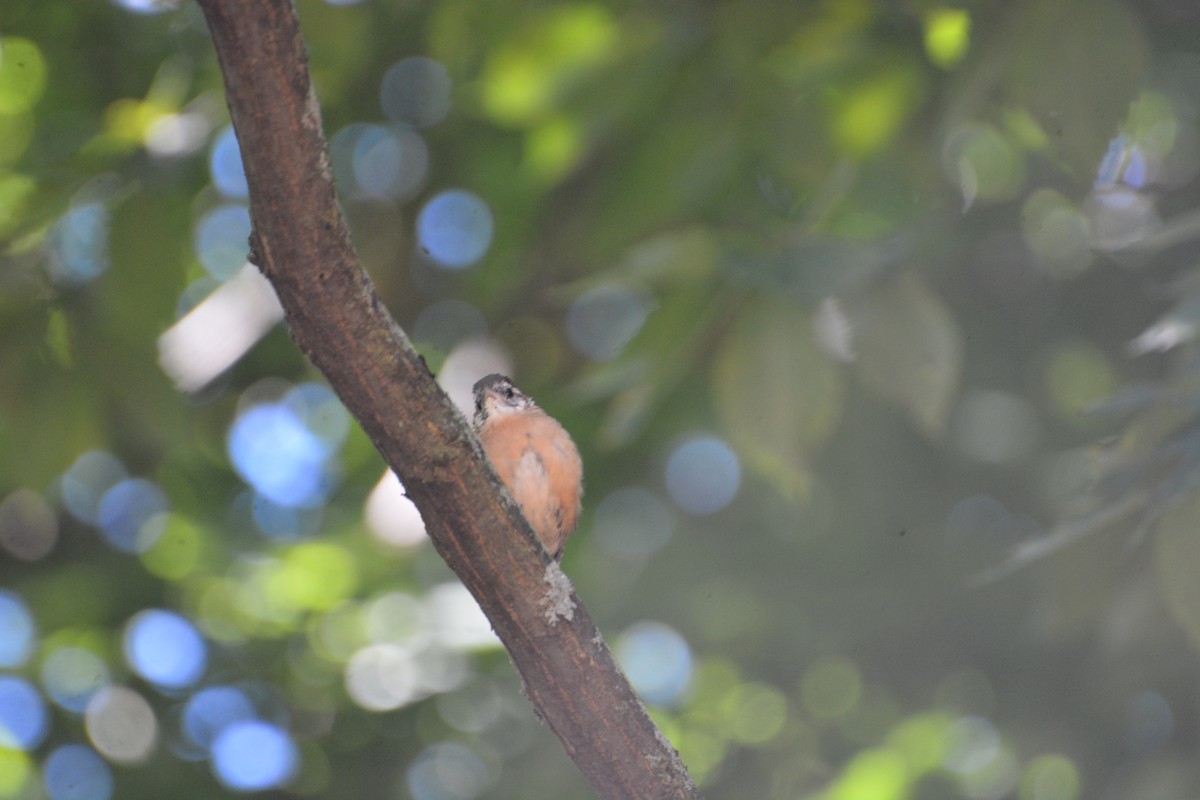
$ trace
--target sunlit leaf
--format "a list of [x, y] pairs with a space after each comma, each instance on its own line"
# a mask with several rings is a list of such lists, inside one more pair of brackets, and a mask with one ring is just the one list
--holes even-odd
[[853, 758], [828, 792], [822, 796], [828, 800], [900, 800], [908, 796], [908, 785], [912, 778], [902, 757], [891, 749], [877, 748], [861, 752]]
[[0, 114], [19, 114], [30, 110], [40, 100], [46, 84], [47, 67], [42, 50], [31, 40], [8, 35], [0, 40]]
[[971, 19], [968, 10], [957, 8], [940, 8], [925, 16], [925, 48], [932, 62], [944, 68], [950, 68], [959, 62], [967, 53], [970, 43]]
[[504, 124], [522, 126], [529, 124], [551, 108], [560, 92], [584, 72], [600, 63], [611, 50], [617, 30], [612, 14], [605, 7], [591, 3], [564, 3], [543, 14], [530, 17], [535, 20], [516, 37], [495, 51], [485, 69], [481, 86], [483, 106], [491, 117]]
[[833, 114], [833, 139], [850, 156], [868, 156], [888, 144], [916, 108], [923, 84], [914, 70], [901, 63], [890, 62], [886, 68], [844, 91]]

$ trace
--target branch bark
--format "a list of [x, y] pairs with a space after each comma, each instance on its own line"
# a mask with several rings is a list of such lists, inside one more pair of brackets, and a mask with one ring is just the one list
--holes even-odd
[[465, 419], [449, 401], [378, 298], [367, 275], [358, 264], [336, 199], [318, 105], [309, 76], [304, 45], [291, 0], [197, 0], [211, 30], [250, 189], [252, 259], [274, 286], [295, 342], [325, 377], [403, 483], [423, 517], [434, 546], [481, 605], [522, 676], [529, 699], [601, 798], [700, 798], [699, 794], [675, 751], [649, 719], [567, 579], [539, 545], [514, 504], [504, 496]]

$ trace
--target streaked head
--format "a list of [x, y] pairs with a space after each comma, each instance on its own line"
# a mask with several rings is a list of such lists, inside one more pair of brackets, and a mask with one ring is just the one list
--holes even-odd
[[482, 378], [474, 384], [475, 411], [474, 425], [477, 430], [481, 428], [489, 418], [504, 414], [525, 411], [537, 408], [533, 400], [519, 390], [508, 377], [493, 373]]

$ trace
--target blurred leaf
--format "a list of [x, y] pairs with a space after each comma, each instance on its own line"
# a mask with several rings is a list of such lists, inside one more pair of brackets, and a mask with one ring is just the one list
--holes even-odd
[[774, 300], [765, 299], [745, 306], [716, 355], [712, 372], [713, 392], [720, 421], [751, 465], [790, 497], [797, 497], [807, 487], [807, 457], [835, 432], [843, 414], [845, 385], [841, 370], [826, 359], [817, 343], [809, 315], [794, 306]]
[[1000, 580], [1025, 567], [1053, 555], [1095, 533], [1105, 530], [1139, 512], [1147, 505], [1147, 495], [1143, 492], [1126, 494], [1120, 499], [1093, 512], [1062, 521], [1044, 534], [1021, 543], [1014, 548], [1009, 556], [1000, 563], [986, 569], [971, 578], [971, 585], [980, 586]]
[[682, 286], [664, 295], [624, 355], [612, 364], [601, 364], [589, 371], [581, 383], [583, 392], [598, 397], [600, 388], [607, 388], [613, 398], [606, 412], [598, 440], [608, 449], [627, 445], [642, 433], [651, 415], [686, 376], [694, 372], [703, 350], [727, 304], [720, 296], [715, 296], [708, 281], [700, 281]]
[[649, 238], [633, 246], [627, 253], [620, 266], [620, 271], [630, 279], [642, 282], [656, 288], [667, 288], [709, 278], [713, 273], [718, 253], [716, 238], [708, 228], [692, 226], [666, 232]]
[[1197, 574], [1200, 569], [1200, 531], [1195, 523], [1200, 517], [1200, 491], [1176, 506], [1163, 517], [1155, 541], [1155, 563], [1161, 582], [1161, 590], [1168, 609], [1175, 620], [1187, 633], [1195, 650], [1200, 651], [1200, 581]]
[[782, 82], [796, 87], [822, 85], [834, 73], [868, 54], [872, 44], [867, 33], [876, 10], [872, 3], [861, 0], [846, 0], [845, 2], [823, 3], [810, 20], [798, 28], [786, 41], [767, 53], [763, 65]]
[[[571, 562], [601, 623], [639, 616], [675, 624], [692, 648], [692, 697], [662, 719], [694, 775], [728, 797], [915, 796], [954, 796], [980, 784], [943, 768], [970, 714], [990, 719], [1028, 777], [1037, 746], [1021, 731], [1040, 730], [1066, 684], [1113, 740], [1130, 735], [1127, 697], [1112, 684], [1155, 687], [1178, 719], [1196, 714], [1174, 620], [1200, 641], [1194, 521], [1200, 480], [1200, 322], [1189, 258], [1200, 235], [1194, 103], [1200, 84], [1191, 56], [1196, 4], [1121, 0], [1023, 0], [1019, 3], [878, 3], [603, 4], [595, 0], [352, 4], [299, 0], [310, 65], [329, 132], [380, 119], [380, 80], [397, 61], [420, 53], [440, 60], [454, 80], [450, 115], [419, 133], [429, 147], [427, 194], [404, 202], [346, 198], [358, 252], [403, 326], [441, 299], [475, 304], [518, 370], [577, 437], [588, 463], [589, 514], [619, 485], [658, 492], [663, 442], [682, 429], [716, 429], [739, 448], [747, 474], [736, 506], [710, 518], [682, 516], [661, 499], [674, 536], [660, 558], [635, 564], [607, 551], [587, 516]], [[167, 530], [141, 558], [111, 550], [91, 526], [60, 510], [61, 533], [40, 563], [10, 558], [0, 529], [0, 585], [27, 603], [41, 638], [19, 672], [34, 682], [47, 648], [89, 640], [122, 680], [121, 627], [144, 607], [184, 609], [219, 643], [205, 684], [254, 682], [299, 735], [303, 770], [287, 788], [314, 798], [375, 796], [381, 768], [398, 785], [418, 779], [423, 749], [449, 738], [487, 762], [489, 798], [588, 796], [550, 735], [510, 709], [519, 691], [505, 658], [427, 652], [414, 640], [427, 589], [450, 578], [432, 547], [400, 552], [364, 533], [364, 503], [384, 468], [368, 437], [355, 425], [337, 457], [335, 494], [285, 541], [265, 536], [260, 511], [230, 465], [226, 436], [238, 409], [311, 373], [282, 325], [202, 394], [181, 397], [158, 369], [154, 339], [208, 288], [191, 241], [197, 218], [223, 200], [212, 181], [210, 135], [227, 121], [215, 57], [195, 3], [139, 14], [123, 2], [69, 3], [5, 0], [0, 19], [0, 270], [0, 500], [17, 485], [62, 504], [66, 469], [87, 449], [102, 448], [170, 497]], [[1036, 387], [1041, 438], [1028, 463], [974, 464], [942, 431], [965, 382], [971, 389]], [[479, 266], [453, 274], [412, 262], [414, 218], [425, 197], [455, 185], [487, 199], [495, 218], [495, 241]], [[564, 337], [562, 312], [585, 290], [617, 282], [654, 301], [642, 327], [611, 360], [583, 362]], [[345, 693], [361, 645], [410, 648], [430, 678], [467, 681], [397, 714], [370, 713]], [[1122, 133], [1116, 179], [1144, 157], [1154, 190], [1106, 197], [1106, 215], [1127, 201], [1163, 209], [1163, 224], [1097, 259], [1097, 216], [1091, 184], [1108, 141]], [[108, 210], [107, 271], [89, 283], [59, 284], [43, 263], [58, 219], [85, 202]], [[791, 714], [797, 676], [822, 652], [855, 652], [854, 668], [872, 682], [845, 718]], [[117, 776], [123, 799], [225, 791], [170, 754]], [[950, 716], [888, 738], [878, 720], [898, 685], [926, 687]], [[992, 576], [1033, 564], [1047, 580], [959, 593], [961, 574], [1019, 542]], [[997, 718], [995, 673], [1047, 647], [1060, 654], [1022, 673], [1030, 702]], [[1106, 754], [1070, 719], [1055, 728], [1087, 781], [1103, 781]], [[1171, 511], [1149, 575], [1128, 575], [1126, 549]], [[956, 657], [967, 650], [979, 702], [942, 704]], [[1186, 748], [1158, 747], [1147, 779], [1191, 774]], [[1096, 643], [1091, 628], [1105, 639], [1095, 681], [1080, 684], [1074, 667]], [[79, 726], [57, 713], [49, 742], [78, 738]], [[165, 720], [189, 697], [145, 696]], [[41, 786], [40, 757], [30, 763], [16, 793]], [[975, 559], [946, 559], [939, 529]], [[1127, 796], [1158, 795], [1132, 772]], [[1113, 446], [1078, 441], [1095, 431], [1115, 435]], [[1044, 535], [1021, 539], [1049, 506]], [[1160, 585], [1171, 614], [1144, 597]], [[495, 736], [522, 743], [497, 756]], [[1096, 402], [1112, 383], [1133, 387]], [[1189, 797], [1185, 777], [1166, 794]]]
[[1178, 302], [1168, 311], [1127, 344], [1128, 350], [1135, 355], [1143, 355], [1150, 352], [1164, 352], [1195, 340], [1200, 326], [1200, 293], [1192, 293]]
[[4, 417], [0, 419], [0, 450], [11, 456], [0, 462], [0, 486], [44, 486], [83, 451], [103, 445], [108, 439], [103, 412], [84, 377], [85, 369], [61, 370], [31, 355], [13, 371], [25, 377], [11, 396], [0, 392], [0, 400], [5, 403]]
[[[1098, 533], [1112, 530], [1117, 524], [1128, 536], [1128, 547], [1136, 546], [1159, 523], [1178, 511], [1181, 503], [1187, 506], [1200, 483], [1200, 429], [1196, 426], [1193, 411], [1176, 405], [1156, 391], [1157, 404], [1151, 406], [1132, 421], [1115, 443], [1108, 447], [1094, 446], [1088, 452], [1092, 469], [1086, 486], [1075, 489], [1072, 499], [1086, 509], [1062, 519], [1043, 535], [1020, 543], [1003, 562], [979, 574], [971, 581], [977, 585], [997, 580]], [[1136, 406], [1147, 401], [1143, 391], [1132, 391], [1128, 401]], [[1124, 401], [1118, 397], [1114, 409], [1120, 410]]]
[[1170, 475], [1179, 462], [1176, 443], [1184, 443], [1196, 437], [1195, 429], [1189, 432], [1189, 425], [1194, 425], [1194, 411], [1169, 399], [1140, 414], [1127, 425], [1113, 447], [1104, 449], [1100, 460], [1104, 470], [1102, 481], [1108, 491], [1114, 494], [1125, 488], [1150, 484], [1166, 475]]
[[68, 321], [66, 316], [61, 309], [56, 309], [50, 313], [47, 322], [47, 327], [45, 339], [48, 351], [58, 366], [64, 369], [70, 369], [73, 362], [71, 338]]
[[1148, 48], [1141, 22], [1127, 5], [1117, 0], [1037, 0], [1023, 5], [1013, 30], [1010, 57], [1011, 69], [1006, 75], [1007, 87], [1018, 102], [1028, 108], [1075, 170], [1076, 176], [1089, 180], [1114, 131], [1118, 129], [1138, 91], [1147, 66]]
[[971, 20], [969, 12], [964, 9], [950, 8], [939, 8], [927, 13], [924, 20], [925, 30], [925, 49], [931, 61], [940, 67], [947, 69], [952, 68], [967, 54], [970, 44]]
[[37, 190], [37, 182], [25, 175], [12, 173], [10, 174], [0, 174], [0, 238], [6, 237], [19, 230], [25, 219]]
[[611, 54], [616, 39], [617, 25], [610, 10], [595, 3], [562, 3], [544, 13], [528, 17], [534, 21], [525, 27], [520, 34], [493, 51], [485, 67], [481, 85], [483, 107], [491, 118], [502, 124], [521, 127], [528, 126], [548, 111], [557, 99], [557, 95], [588, 70], [596, 67]]
[[1095, 416], [1122, 415], [1142, 411], [1169, 401], [1170, 397], [1162, 384], [1152, 381], [1143, 381], [1122, 386], [1108, 395], [1082, 409], [1082, 413]]
[[969, 209], [977, 198], [984, 200], [1006, 200], [1016, 195], [1025, 183], [1025, 164], [1021, 154], [998, 129], [992, 126], [980, 124], [968, 124], [959, 128], [950, 136], [943, 153], [943, 165], [948, 175], [953, 177], [963, 198], [964, 210]]
[[723, 258], [723, 266], [731, 281], [773, 294], [782, 294], [808, 305], [816, 305], [828, 296], [847, 294], [860, 288], [896, 262], [899, 250], [894, 243], [861, 242], [842, 238], [814, 236], [796, 236], [796, 240], [774, 250], [767, 250], [758, 242], [735, 238], [727, 244]]
[[1057, 412], [1070, 423], [1079, 424], [1085, 422], [1083, 412], [1105, 398], [1111, 396], [1115, 389], [1114, 366], [1102, 350], [1087, 342], [1064, 342], [1054, 347], [1048, 359], [1045, 369], [1045, 387], [1048, 398]]
[[30, 110], [38, 101], [46, 86], [47, 69], [44, 56], [40, 48], [33, 41], [13, 36], [6, 36], [0, 48], [0, 114], [7, 115], [19, 114]]
[[619, 359], [595, 364], [575, 381], [572, 392], [582, 399], [612, 398], [597, 439], [605, 449], [625, 446], [644, 430], [650, 416], [689, 373], [693, 372], [705, 345], [711, 340], [728, 304], [715, 288], [714, 274], [718, 250], [712, 233], [700, 227], [690, 227], [655, 235], [630, 247], [616, 268], [564, 287], [558, 294], [574, 296], [589, 287], [610, 285], [615, 281], [654, 289], [654, 306], [639, 331]]
[[918, 109], [924, 82], [915, 65], [906, 63], [903, 57], [886, 58], [877, 71], [840, 92], [835, 101], [832, 116], [832, 136], [837, 145], [850, 156], [861, 157], [869, 156], [889, 144], [905, 123]]
[[937, 438], [944, 432], [951, 404], [958, 391], [963, 355], [962, 336], [954, 319], [939, 297], [915, 274], [907, 274], [846, 301], [845, 309], [854, 327], [857, 371], [865, 385], [884, 398], [904, 409], [922, 432]]

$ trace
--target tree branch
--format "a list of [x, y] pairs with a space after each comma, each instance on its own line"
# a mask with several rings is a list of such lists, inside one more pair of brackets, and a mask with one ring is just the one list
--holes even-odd
[[197, 0], [207, 19], [227, 88], [227, 98], [250, 188], [252, 258], [273, 285], [285, 312], [293, 339], [325, 377], [403, 483], [424, 518], [432, 543], [480, 604], [524, 680], [529, 699], [602, 798], [700, 798], [677, 753], [650, 721], [566, 578], [545, 553], [483, 459], [477, 440], [377, 297], [367, 275], [358, 264], [335, 197], [326, 145], [298, 22], [290, 0]]

